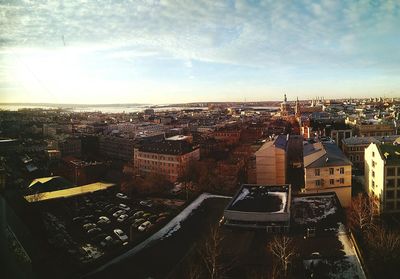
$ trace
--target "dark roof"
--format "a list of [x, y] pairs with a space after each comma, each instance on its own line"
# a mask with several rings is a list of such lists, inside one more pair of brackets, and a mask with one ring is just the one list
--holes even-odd
[[304, 167], [316, 168], [320, 167], [337, 166], [349, 165], [353, 164], [349, 160], [338, 147], [334, 143], [326, 142], [322, 143], [321, 142], [310, 145], [310, 144], [304, 146]]
[[282, 149], [286, 150], [286, 148], [288, 140], [288, 136], [286, 135], [280, 135], [275, 139], [274, 144], [275, 146]]
[[28, 194], [37, 193], [49, 192], [53, 191], [65, 189], [69, 188], [73, 186], [73, 183], [72, 183], [64, 178], [59, 176], [54, 176], [52, 177], [38, 178], [32, 181], [27, 190]]
[[172, 155], [180, 155], [188, 153], [198, 148], [198, 147], [184, 140], [178, 141], [173, 141], [163, 140], [165, 141], [157, 142], [150, 142], [144, 143], [139, 147], [139, 151], [144, 152]]
[[400, 137], [399, 135], [393, 135], [389, 136], [385, 136], [363, 137], [354, 137], [346, 138], [342, 140], [344, 144], [349, 145], [367, 145], [371, 143], [388, 142], [392, 142], [396, 140], [396, 139]]
[[400, 145], [396, 144], [397, 145], [393, 145], [392, 143], [388, 143], [384, 144], [378, 144], [377, 146], [379, 151], [380, 151], [382, 158], [386, 161], [386, 165], [400, 165]]

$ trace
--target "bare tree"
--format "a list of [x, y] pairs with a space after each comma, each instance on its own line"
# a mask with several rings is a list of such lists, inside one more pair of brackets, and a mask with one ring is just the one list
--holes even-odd
[[374, 204], [372, 198], [364, 194], [360, 193], [352, 200], [350, 211], [349, 222], [350, 220], [350, 226], [354, 229], [363, 231], [366, 229], [370, 228], [373, 223], [373, 213], [374, 215], [373, 204]]
[[229, 266], [223, 262], [222, 255], [223, 257], [222, 248], [222, 242], [224, 238], [220, 232], [219, 226], [215, 226], [211, 228], [210, 233], [208, 237], [200, 249], [199, 252], [210, 279], [214, 279], [223, 278], [228, 270], [229, 270]]
[[274, 257], [278, 260], [279, 265], [278, 265], [284, 273], [284, 277], [287, 277], [288, 273], [288, 267], [291, 261], [291, 260], [295, 254], [295, 251], [292, 239], [286, 236], [275, 236], [272, 241], [269, 245], [269, 248]]

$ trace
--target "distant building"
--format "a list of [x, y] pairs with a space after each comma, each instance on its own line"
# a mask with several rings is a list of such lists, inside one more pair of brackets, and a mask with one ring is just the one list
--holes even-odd
[[305, 192], [308, 193], [331, 192], [335, 192], [343, 207], [349, 207], [351, 202], [351, 187], [352, 183], [351, 179], [352, 175], [352, 164], [335, 144], [327, 142], [325, 143], [318, 142], [313, 144], [308, 143], [303, 146], [305, 183]]
[[217, 140], [223, 141], [224, 142], [228, 145], [233, 145], [238, 143], [240, 139], [241, 135], [241, 131], [236, 129], [222, 129], [218, 130], [213, 133], [213, 137]]
[[365, 150], [365, 183], [366, 191], [375, 199], [373, 199], [376, 204], [376, 207], [379, 213], [394, 212], [400, 212], [400, 141], [395, 141], [392, 143], [371, 143]]
[[257, 184], [264, 184], [268, 185], [277, 184], [286, 184], [287, 158], [287, 144], [289, 139], [289, 135], [278, 135], [274, 140], [265, 142], [255, 153], [256, 161], [256, 176]]
[[396, 133], [396, 128], [391, 124], [386, 124], [376, 123], [366, 124], [362, 123], [364, 124], [357, 124], [356, 127], [357, 134], [362, 137], [373, 136], [386, 136], [395, 135]]
[[330, 135], [331, 139], [335, 141], [336, 145], [340, 148], [342, 147], [342, 140], [353, 136], [353, 132], [352, 129], [332, 129], [330, 133]]
[[107, 157], [112, 159], [116, 159], [126, 161], [132, 160], [133, 156], [134, 148], [134, 140], [132, 139], [113, 136], [99, 136], [99, 150], [100, 154]]
[[290, 111], [291, 110], [290, 105], [287, 101], [287, 98], [285, 93], [284, 95], [284, 101], [281, 103], [280, 108], [280, 116], [285, 117], [287, 117], [289, 115]]
[[391, 143], [399, 137], [397, 134], [392, 136], [382, 137], [354, 137], [346, 138], [342, 140], [342, 149], [344, 153], [347, 157], [353, 164], [353, 168], [359, 170], [363, 173], [364, 171], [364, 152], [367, 147], [372, 143], [389, 142]]
[[58, 148], [61, 153], [62, 158], [63, 157], [68, 156], [75, 156], [80, 157], [81, 155], [81, 141], [79, 138], [75, 138], [72, 137], [68, 138], [58, 141]]
[[21, 150], [22, 149], [21, 146], [20, 141], [16, 139], [0, 139], [0, 155], [7, 154], [12, 154]]
[[192, 161], [196, 161], [200, 159], [200, 151], [199, 147], [183, 140], [180, 141], [176, 140], [166, 140], [159, 142], [150, 142], [141, 144], [139, 148], [135, 148], [134, 157], [134, 168], [137, 173], [142, 174], [154, 173], [163, 175], [169, 181], [174, 182], [181, 176]]

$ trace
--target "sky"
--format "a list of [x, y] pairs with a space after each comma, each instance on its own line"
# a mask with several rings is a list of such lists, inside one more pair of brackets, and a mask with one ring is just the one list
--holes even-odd
[[357, 0], [351, 1], [311, 1], [307, 0], [285, 1], [269, 0], [189, 1], [155, 0], [137, 1], [119, 0], [11, 1], [1, 0], [0, 5], [0, 102], [59, 103], [137, 103], [156, 104], [213, 101], [258, 101], [281, 100], [285, 92], [289, 100], [306, 99], [322, 96], [326, 98], [367, 97], [400, 97], [400, 1]]

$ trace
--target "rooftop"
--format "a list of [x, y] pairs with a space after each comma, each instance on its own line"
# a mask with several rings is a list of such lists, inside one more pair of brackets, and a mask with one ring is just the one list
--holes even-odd
[[157, 142], [150, 142], [144, 143], [139, 147], [139, 151], [144, 152], [172, 155], [182, 155], [191, 152], [196, 149], [197, 149], [197, 147], [190, 143], [184, 140], [163, 140], [165, 141]]
[[378, 144], [377, 146], [382, 158], [386, 161], [386, 165], [399, 165], [400, 163], [400, 145], [398, 144], [387, 143], [383, 144]]
[[115, 186], [115, 184], [111, 183], [98, 182], [90, 184], [89, 184], [77, 187], [55, 191], [49, 192], [45, 192], [38, 194], [30, 195], [23, 197], [29, 202], [34, 202], [63, 198], [67, 198], [71, 197], [85, 194], [108, 189], [109, 188]]
[[321, 167], [336, 166], [351, 165], [351, 163], [347, 157], [343, 153], [334, 143], [326, 142], [322, 143], [318, 142], [313, 144], [306, 143], [303, 147], [304, 161], [304, 167], [308, 167], [312, 168]]
[[393, 136], [388, 136], [380, 137], [382, 136], [368, 137], [354, 137], [346, 138], [342, 140], [344, 144], [349, 145], [367, 145], [371, 143], [386, 142], [392, 142], [399, 138], [400, 136], [400, 135], [391, 135]]
[[290, 185], [251, 185], [247, 184], [242, 186], [242, 187], [236, 195], [228, 206], [227, 210], [250, 212], [282, 213], [287, 211], [288, 204], [288, 200]]

